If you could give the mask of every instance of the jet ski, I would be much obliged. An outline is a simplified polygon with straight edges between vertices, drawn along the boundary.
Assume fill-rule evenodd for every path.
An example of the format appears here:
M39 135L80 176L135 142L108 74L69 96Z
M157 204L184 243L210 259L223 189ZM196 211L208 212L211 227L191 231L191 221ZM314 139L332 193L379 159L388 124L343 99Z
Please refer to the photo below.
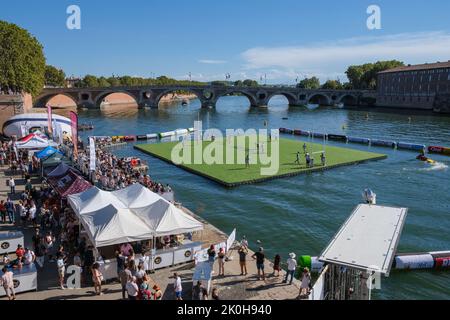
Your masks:
M371 189L367 188L368 189L365 189L363 193L363 197L367 204L371 204L375 205L376 203L376 195Z
M435 161L429 158L422 154L421 154L417 156L416 159L422 161L432 164L436 163L435 162Z

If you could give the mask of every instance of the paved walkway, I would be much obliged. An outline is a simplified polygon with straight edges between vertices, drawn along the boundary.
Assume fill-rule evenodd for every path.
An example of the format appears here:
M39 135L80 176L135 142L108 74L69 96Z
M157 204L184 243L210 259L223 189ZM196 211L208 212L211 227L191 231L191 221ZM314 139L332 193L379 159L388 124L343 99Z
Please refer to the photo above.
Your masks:
M257 279L256 262L250 258L253 252L249 251L247 266L248 276L240 276L240 270L238 254L236 248L232 248L229 254L230 260L225 263L225 276L218 276L218 263L214 263L214 270L212 288L217 287L221 300L269 300L296 299L299 292L299 281L295 279L292 285L282 283L285 274L283 270L278 278L269 274L264 281ZM58 285L56 263L45 262L43 269L38 267L38 291L17 294L17 300L75 300L79 299L100 300L116 300L121 299L121 288L119 282L111 282L103 286L104 295L100 296L94 295L93 287L86 287L79 289L71 289L61 290ZM194 270L194 263L190 263L157 270L151 277L155 282L159 284L163 292L163 299L174 299L172 274L177 271L182 279L183 287L183 297L187 300L191 300L192 278ZM205 229L197 239L205 242L205 247L212 243L218 243L224 241L227 237L224 233L186 209L185 210L205 223ZM34 228L9 225L0 225L0 230L21 230L24 234L25 246L31 246L31 239ZM8 196L9 188L6 184L9 175L5 167L0 167L0 201ZM15 175L17 199L24 187L25 182ZM266 274L273 272L270 261L266 261L265 268ZM39 179L33 179L34 184L39 184ZM3 296L0 300L7 300Z

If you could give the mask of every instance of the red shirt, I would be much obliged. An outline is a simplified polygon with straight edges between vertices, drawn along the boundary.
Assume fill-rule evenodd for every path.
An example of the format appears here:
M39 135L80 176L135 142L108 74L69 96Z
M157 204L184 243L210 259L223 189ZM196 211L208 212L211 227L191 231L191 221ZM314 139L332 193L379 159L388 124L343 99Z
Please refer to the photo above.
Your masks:
M24 253L25 252L23 248L18 248L15 252L17 257L19 258L23 257Z

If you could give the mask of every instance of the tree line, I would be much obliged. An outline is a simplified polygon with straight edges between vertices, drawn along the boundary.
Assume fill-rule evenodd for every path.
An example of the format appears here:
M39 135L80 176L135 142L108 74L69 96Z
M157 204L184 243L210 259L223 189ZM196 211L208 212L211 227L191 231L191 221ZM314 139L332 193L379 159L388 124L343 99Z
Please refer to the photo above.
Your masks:
M373 63L368 63L361 65L353 65L348 67L345 73L349 81L343 83L339 80L327 80L325 83L321 84L319 78L316 77L306 78L300 81L297 85L298 88L309 89L322 89L345 90L376 90L377 80L377 74L382 71L405 65L403 62L395 60L391 60L387 61L380 61Z

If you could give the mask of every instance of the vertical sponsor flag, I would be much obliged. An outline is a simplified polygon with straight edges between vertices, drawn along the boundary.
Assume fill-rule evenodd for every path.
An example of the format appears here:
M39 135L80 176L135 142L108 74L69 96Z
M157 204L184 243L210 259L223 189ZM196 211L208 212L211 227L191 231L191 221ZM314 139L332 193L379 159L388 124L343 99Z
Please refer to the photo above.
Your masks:
M52 122L52 109L50 105L47 105L48 124L48 130L49 134L52 134L53 133Z
M226 247L226 248L227 253L233 244L235 240L236 236L236 229L234 229L230 235L227 240Z
M75 159L79 158L78 157L78 131L77 133L78 127L78 118L76 113L72 111L70 111L71 128L73 147L73 154Z
M95 145L95 141L93 137L90 137L89 140L90 144L89 149L90 147L90 169L91 171L95 171L96 169L96 158Z

